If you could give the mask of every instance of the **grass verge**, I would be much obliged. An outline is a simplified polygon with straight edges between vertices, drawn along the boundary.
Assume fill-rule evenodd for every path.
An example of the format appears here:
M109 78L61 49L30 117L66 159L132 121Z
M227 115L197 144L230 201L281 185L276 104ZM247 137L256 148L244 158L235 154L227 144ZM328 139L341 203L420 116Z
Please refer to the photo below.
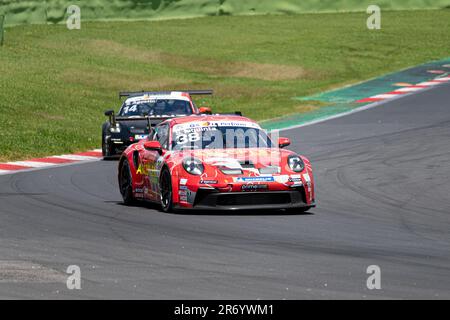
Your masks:
M367 14L361 13L313 14L273 16L212 17L193 19L147 22L84 22L80 31L69 31L63 25L41 26L21 26L6 29L4 46L0 48L0 161L86 150L100 145L100 127L104 119L103 110L119 106L117 92L121 90L204 88L215 88L215 97L203 101L218 112L240 110L247 116L260 120L272 118L292 113L307 112L322 107L313 103L295 101L291 97L310 95L317 92L360 81L410 66L450 56L450 10L383 12L381 30L371 31L366 28Z

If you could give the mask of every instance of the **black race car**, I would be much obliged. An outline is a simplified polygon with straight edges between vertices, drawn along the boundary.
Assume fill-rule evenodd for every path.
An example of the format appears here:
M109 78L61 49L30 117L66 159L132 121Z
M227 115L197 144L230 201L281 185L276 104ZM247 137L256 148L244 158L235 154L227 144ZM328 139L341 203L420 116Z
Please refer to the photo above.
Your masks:
M211 109L207 107L203 107L197 108L191 97L193 95L211 95L213 90L188 90L184 91L144 92L123 92L119 93L119 98L127 97L117 115L111 110L105 111L105 115L110 119L102 125L102 152L105 159L121 154L128 146L140 140L147 138L155 125L167 119L195 114L211 114Z

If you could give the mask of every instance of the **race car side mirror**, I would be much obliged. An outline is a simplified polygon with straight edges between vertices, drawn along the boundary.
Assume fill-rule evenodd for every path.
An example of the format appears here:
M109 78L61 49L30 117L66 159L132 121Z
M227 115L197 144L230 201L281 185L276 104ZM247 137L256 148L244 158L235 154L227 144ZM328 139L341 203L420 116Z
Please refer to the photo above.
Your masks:
M206 114L211 115L212 113L212 111L210 107L206 107L204 106L199 108L199 113L202 114Z
M279 147L279 148L283 148L288 146L292 143L291 142L289 138L280 137L278 141Z
M113 125L115 125L116 121L115 117L114 110L108 110L104 112L105 116L109 117L109 122Z
M162 154L162 147L159 141L145 141L144 144L144 148L149 151L156 151L160 154Z

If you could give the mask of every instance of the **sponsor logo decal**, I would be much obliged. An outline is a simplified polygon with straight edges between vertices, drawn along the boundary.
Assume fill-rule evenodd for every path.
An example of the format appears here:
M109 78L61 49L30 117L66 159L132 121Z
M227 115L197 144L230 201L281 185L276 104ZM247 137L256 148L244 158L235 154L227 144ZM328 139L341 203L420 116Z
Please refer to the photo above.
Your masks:
M247 121L210 121L212 122L204 121L194 121L192 122L175 125L172 130L177 133L184 131L185 132L190 132L203 131L214 130L218 127L238 127L251 128L260 129L259 125L255 123Z
M306 182L306 185L309 187L311 187L311 179L308 173L304 174L303 176Z
M156 169L159 170L161 169L164 163L164 159L161 155L157 160L156 165Z
M179 190L179 197L180 201L184 201L187 202L188 196L188 191L186 190Z
M260 176L258 177L241 177L235 178L235 181L238 182L272 182L274 181L274 177L272 176Z
M201 179L200 184L216 184L219 182L216 180L202 180Z
M138 140L142 140L147 138L149 136L145 134L140 134L142 135L135 135L135 139Z
M264 190L268 189L268 185L264 184L259 184L255 185L242 185L241 189L243 190L241 191L249 191Z
M140 163L138 168L135 174L148 175L151 173L152 176L156 170L156 167L154 163L143 163L145 164Z

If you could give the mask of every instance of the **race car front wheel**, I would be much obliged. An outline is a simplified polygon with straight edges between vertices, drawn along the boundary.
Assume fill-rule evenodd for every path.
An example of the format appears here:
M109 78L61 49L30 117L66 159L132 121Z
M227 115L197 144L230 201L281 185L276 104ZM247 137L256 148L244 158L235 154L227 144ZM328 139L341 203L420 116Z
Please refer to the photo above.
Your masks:
M173 208L172 188L171 177L169 170L166 168L161 172L160 181L160 188L161 200L162 210L165 212L171 212Z
M135 200L133 196L132 183L132 177L129 164L127 160L124 160L121 166L121 168L119 178L119 185L121 194L123 198L123 200L126 205L130 205L135 203Z

